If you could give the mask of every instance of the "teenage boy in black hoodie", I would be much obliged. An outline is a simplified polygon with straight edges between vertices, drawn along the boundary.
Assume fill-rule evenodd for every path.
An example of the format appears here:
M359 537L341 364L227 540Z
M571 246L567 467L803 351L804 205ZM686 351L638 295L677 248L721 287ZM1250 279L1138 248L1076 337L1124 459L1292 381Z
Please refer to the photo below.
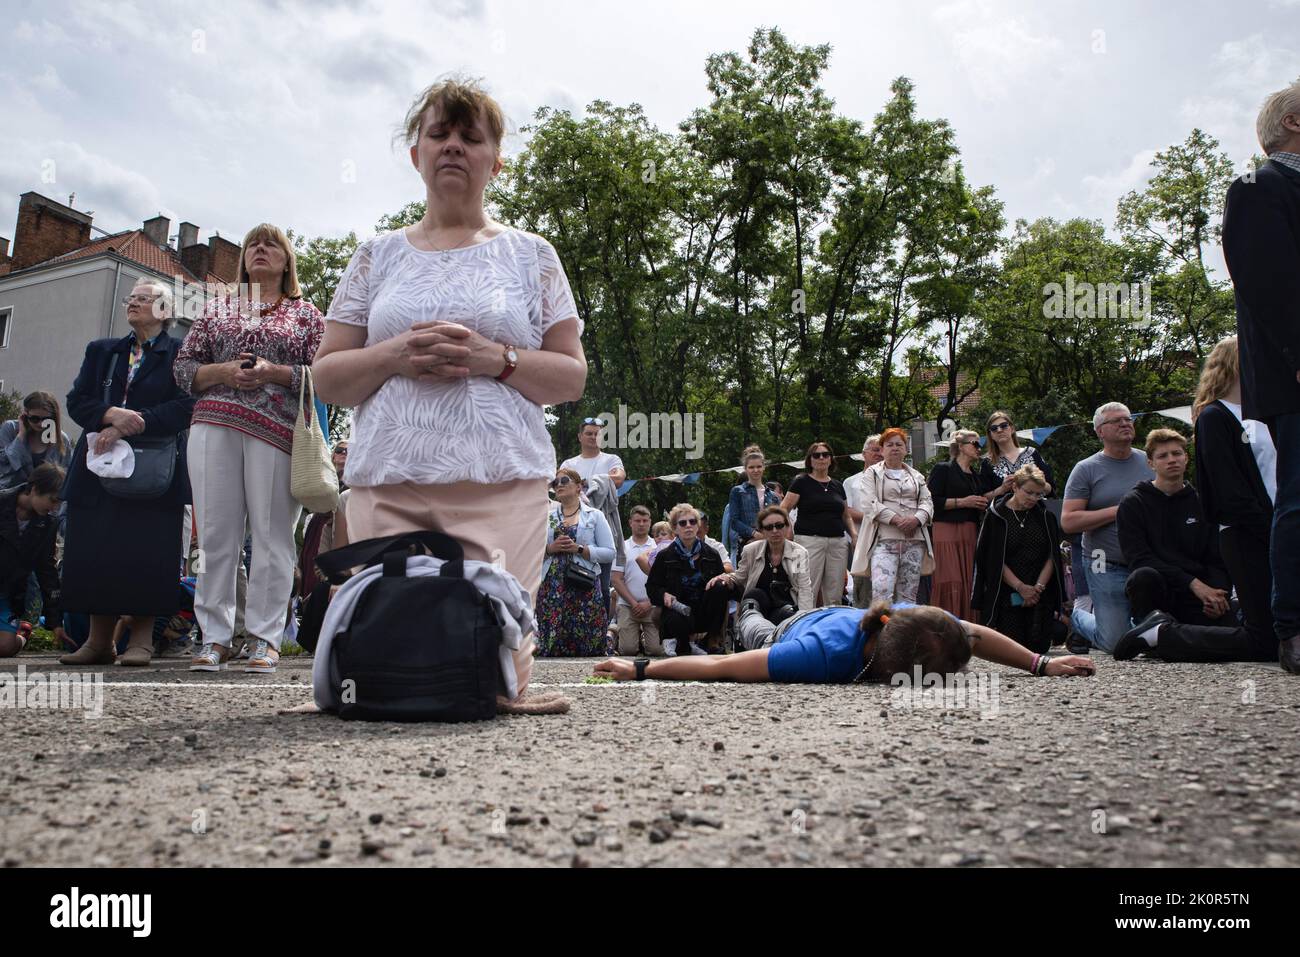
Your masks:
M1146 452L1157 479L1140 483L1119 503L1117 521L1121 547L1132 570L1126 582L1126 594L1137 625L1123 636L1113 656L1126 661L1142 653L1170 661L1269 660L1276 655L1276 642L1265 628L1243 627L1230 600L1232 585L1218 549L1218 530L1207 523L1198 493L1184 478L1188 462L1187 441L1178 431L1156 428L1147 437Z

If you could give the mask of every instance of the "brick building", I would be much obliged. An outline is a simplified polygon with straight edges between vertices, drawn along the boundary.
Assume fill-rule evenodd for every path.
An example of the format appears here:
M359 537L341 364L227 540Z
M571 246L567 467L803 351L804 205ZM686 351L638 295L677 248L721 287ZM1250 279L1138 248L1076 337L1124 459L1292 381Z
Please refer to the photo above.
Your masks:
M140 279L157 279L173 287L178 279L187 284L234 283L238 275L239 245L213 235L206 244L198 243L199 226L183 221L173 242L170 219L160 216L144 221L139 228L92 238L92 216L34 192L21 195L12 249L8 239L0 238L0 392L25 394L43 388L63 399L81 366L86 344L97 338L125 336L130 330L121 301ZM189 326L181 316L171 333L182 337ZM64 415L65 429L75 438L81 430Z

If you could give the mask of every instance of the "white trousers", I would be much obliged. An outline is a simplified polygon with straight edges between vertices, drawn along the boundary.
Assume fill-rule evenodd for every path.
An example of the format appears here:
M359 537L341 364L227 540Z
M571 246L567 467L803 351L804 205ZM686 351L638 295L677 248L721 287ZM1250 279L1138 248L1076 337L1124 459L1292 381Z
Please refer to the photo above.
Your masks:
M253 537L245 614L247 636L264 639L278 650L284 631L296 560L294 533L301 507L290 494L290 455L261 440L229 428L202 424L191 427L187 453L202 560L197 579L194 611L205 641L230 646L235 625L237 572L242 556L246 524Z

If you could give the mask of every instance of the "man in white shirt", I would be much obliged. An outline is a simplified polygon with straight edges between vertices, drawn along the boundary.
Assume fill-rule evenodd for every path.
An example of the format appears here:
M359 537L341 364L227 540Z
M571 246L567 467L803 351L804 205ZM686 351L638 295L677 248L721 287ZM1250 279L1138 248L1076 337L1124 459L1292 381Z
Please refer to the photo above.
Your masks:
M865 441L862 452L863 456L863 470L845 480L843 484L850 513L860 529L864 518L863 509L866 498L866 471L873 465L883 460L883 451L881 447L879 434L869 436ZM866 577L853 577L853 607L867 609L871 603L871 579Z
M612 580L614 589L618 596L617 609L618 631L617 647L619 655L662 655L663 651L659 633L658 620L659 610L650 603L645 589L647 575L635 560L639 555L652 553L656 547L655 541L648 536L653 517L647 507L638 505L632 508L629 520L633 535L624 541L625 561L623 568L614 568Z
M579 455L570 458L561 463L561 468L571 468L578 472L584 481L598 474L608 474L613 478L616 488L621 486L626 478L626 474L621 458L615 454L601 451L599 444L599 434L604 425L602 420L591 417L584 419L580 427L579 436L581 451Z

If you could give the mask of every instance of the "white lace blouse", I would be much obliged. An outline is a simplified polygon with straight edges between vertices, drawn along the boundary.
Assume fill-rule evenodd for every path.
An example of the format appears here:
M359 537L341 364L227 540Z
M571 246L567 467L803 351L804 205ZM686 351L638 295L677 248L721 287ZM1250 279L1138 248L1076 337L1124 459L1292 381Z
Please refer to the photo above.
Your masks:
M583 330L566 276L552 244L535 235L510 228L482 244L442 252L418 250L400 229L360 244L340 281L326 320L367 327L366 346L400 335L418 321L442 320L460 323L495 342L538 350L546 331L557 322L573 318ZM526 478L552 478L557 462L541 408L509 385L484 376L429 382L394 375L356 409L345 477L347 484L362 487L401 483L446 484L463 481L491 484Z

